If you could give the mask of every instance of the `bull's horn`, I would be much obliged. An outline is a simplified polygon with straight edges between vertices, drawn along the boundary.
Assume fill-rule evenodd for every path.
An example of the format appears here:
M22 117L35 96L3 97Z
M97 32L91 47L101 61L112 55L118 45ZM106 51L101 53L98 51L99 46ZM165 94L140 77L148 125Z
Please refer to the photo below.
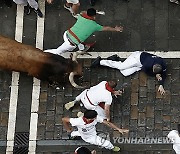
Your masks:
M77 59L78 55L82 55L86 54L92 56L92 55L85 51L79 51L81 50L74 52L72 57L72 61L76 61L77 63Z
M84 87L77 85L74 80L74 75L78 74L74 72L71 72L69 75L69 80L72 86L76 88L84 88Z

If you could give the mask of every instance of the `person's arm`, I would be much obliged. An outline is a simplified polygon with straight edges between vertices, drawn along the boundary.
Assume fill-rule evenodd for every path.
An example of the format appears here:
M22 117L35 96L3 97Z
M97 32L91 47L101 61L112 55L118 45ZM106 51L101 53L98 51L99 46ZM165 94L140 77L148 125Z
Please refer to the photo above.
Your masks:
M114 27L107 26L103 26L102 32L103 31L113 31L122 32L123 31L123 27L121 26L117 26L113 28Z
M67 131L68 132L72 132L72 127L70 125L70 118L66 117L65 117L61 119L63 120L62 121L64 126Z
M163 59L162 58L158 60L162 61L161 62L162 69L162 73L160 74L156 74L156 77L158 81L160 86L159 85L158 91L162 94L160 95L164 95L165 94L164 85L165 80L166 76L166 72L167 68L165 63Z
M46 0L50 5L53 1L54 0Z
M126 133L130 132L129 131L128 129L121 129L112 123L106 120L103 120L103 123L109 127L114 129L118 131L123 134Z
M105 103L105 108L104 108L107 119L107 121L110 121L110 105L106 104Z

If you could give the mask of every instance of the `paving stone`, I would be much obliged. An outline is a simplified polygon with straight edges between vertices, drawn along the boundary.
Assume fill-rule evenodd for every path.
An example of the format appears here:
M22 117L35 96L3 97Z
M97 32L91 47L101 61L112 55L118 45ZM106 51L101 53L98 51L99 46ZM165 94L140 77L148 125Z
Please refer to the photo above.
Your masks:
M139 112L146 112L147 98L139 98L139 101L138 106Z
M153 118L154 116L154 107L152 105L148 104L147 103L146 110L146 117L149 118Z
M161 118L163 118L162 115L162 111L158 110L157 112L156 110L154 111L155 117L155 123L158 124L156 123L161 124L163 119Z
M131 113L130 116L131 114L131 119L138 119L138 107L136 105L132 105L134 106L131 106Z
M54 139L61 139L62 126L56 125L55 126L54 135Z
M152 131L154 128L154 118L146 118L146 128L148 131Z
M50 120L46 122L46 131L54 131L54 121L52 120Z
M142 86L147 86L147 76L144 72L140 72L139 75L139 85Z
M62 120L61 120L63 116L61 115L63 114L56 114L55 117L55 125L62 125Z
M142 97L147 97L147 87L140 87L139 90L139 96Z
M38 114L38 124L41 125L45 125L47 119L46 114L47 113L41 113L43 114Z
M49 140L54 138L54 132L53 131L51 132L47 131L45 132L46 140Z
M40 102L47 102L47 91L41 91L40 96Z
M146 124L146 118L145 120L146 116L145 118L145 113L139 113L138 118L138 126L145 126Z
M45 126L41 125L38 125L37 132L37 140L44 140L45 138Z
M45 102L40 102L39 107L38 113L40 114L41 113L46 113L47 103Z
M138 103L138 93L131 93L131 105L137 105Z
M136 93L137 91L138 93L139 87L138 89L139 85L139 80L137 79L132 79L131 82L131 91Z

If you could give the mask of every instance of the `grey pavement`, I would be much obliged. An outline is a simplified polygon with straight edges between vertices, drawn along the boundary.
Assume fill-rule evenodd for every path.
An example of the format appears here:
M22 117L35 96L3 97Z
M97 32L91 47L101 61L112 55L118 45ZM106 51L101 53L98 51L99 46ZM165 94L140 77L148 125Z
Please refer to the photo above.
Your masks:
M134 138L132 137L144 138L165 137L169 131L176 128L177 123L180 123L180 88L180 63L179 59L166 59L168 68L168 75L165 83L166 95L163 97L156 93L157 83L154 78L148 77L142 73L137 73L129 77L123 77L118 70L106 68L90 68L91 59L81 60L83 63L83 70L84 74L82 78L77 79L77 83L85 85L88 87L92 86L103 80L108 80L114 78L119 79L118 86L125 82L129 84L122 97L113 100L112 113L112 121L121 127L130 128L130 133L127 137ZM176 50L180 51L180 6L175 5L166 0L132 0L128 3L122 0L97 0L96 9L106 11L106 16L97 16L97 21L103 25L109 25L113 26L120 25L124 26L124 30L122 33L110 32L98 32L87 41L93 42L95 39L97 42L94 47L93 51L103 51L111 52L115 51L156 50L171 51ZM41 82L40 103L38 125L38 154L55 152L57 153L72 152L76 146L66 146L62 144L60 149L53 145L43 151L44 147L41 147L41 141L51 142L52 140L56 141L60 140L65 143L70 143L74 141L69 141L66 132L62 125L61 118L64 116L70 116L75 117L77 113L72 113L64 109L64 104L74 99L82 90L72 88L68 83L58 89L50 86L45 82ZM63 42L62 38L63 32L75 23L75 19L63 7L64 1L54 0L54 4L50 5L46 4L44 44L45 49L58 47ZM1 147L6 139L10 92L11 72L1 71L0 75L0 154L5 153L5 149ZM8 8L0 1L0 34L14 39L15 31L16 6L14 4L12 8ZM151 145L151 148L145 148L146 145L141 144L132 146L134 145L116 143L122 147L122 153L127 154L135 153L140 154L168 154L172 153L172 148L170 144L162 147L155 143ZM36 28L36 16L33 12L30 16L25 15L24 20L23 43L29 44L35 46ZM26 82L26 75L21 87L21 102L23 102L23 95L26 105L21 107L22 112L24 107L29 112L30 102L30 90L32 85L31 78L27 77L28 82ZM24 113L17 113L20 117L17 129L27 131L29 127L29 121L26 121L26 126L20 127L21 120L26 119ZM122 137L116 132L98 125L98 131L110 132L112 142L114 137ZM85 10L90 7L88 1L81 1L81 10ZM108 154L110 151L98 149L99 153ZM78 146L82 141L76 142ZM98 147L89 146L92 149Z

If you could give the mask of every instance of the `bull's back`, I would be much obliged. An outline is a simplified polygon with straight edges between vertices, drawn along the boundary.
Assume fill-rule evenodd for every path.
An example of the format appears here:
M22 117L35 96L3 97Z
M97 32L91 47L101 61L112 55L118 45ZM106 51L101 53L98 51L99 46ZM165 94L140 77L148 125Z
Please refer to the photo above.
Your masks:
M2 69L14 71L28 72L28 70L31 70L36 68L41 69L43 65L43 61L46 61L47 57L43 55L43 53L42 51L31 46L22 44L23 43L18 43L18 42L2 36L0 36L0 68ZM34 71L36 71L35 69Z

